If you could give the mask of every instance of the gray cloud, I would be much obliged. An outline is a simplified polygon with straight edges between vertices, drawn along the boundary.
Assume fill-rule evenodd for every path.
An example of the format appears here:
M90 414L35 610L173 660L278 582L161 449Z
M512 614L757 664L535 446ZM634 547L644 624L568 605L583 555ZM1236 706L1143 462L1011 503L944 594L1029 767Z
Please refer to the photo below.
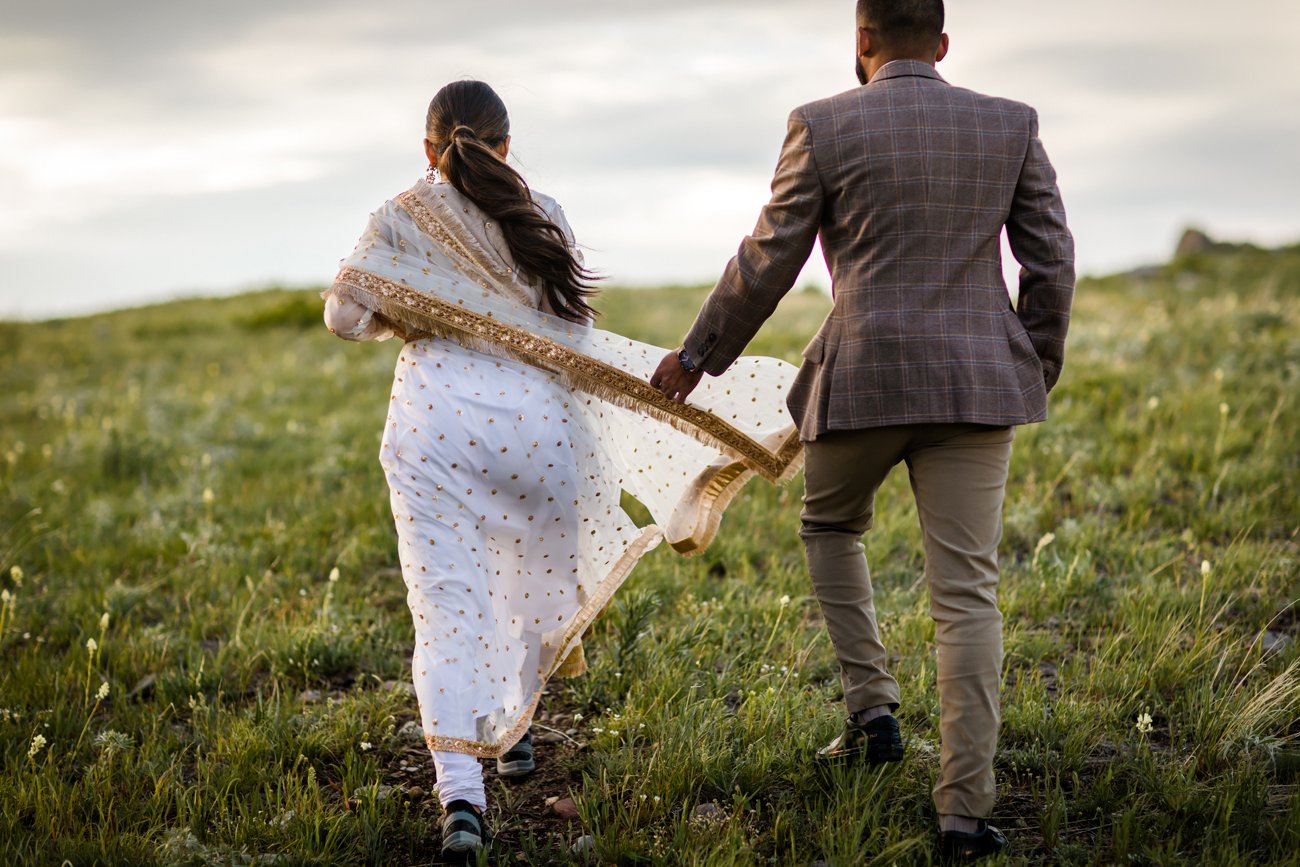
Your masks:
M422 108L438 85L465 74L491 80L511 105L517 154L530 181L560 198L600 266L619 282L696 281L716 275L763 203L790 108L850 86L847 58L852 36L850 0L661 1L652 7L585 0L467 4L454 8L408 0L362 9L343 0L209 3L84 2L0 6L0 198L19 210L0 214L0 315L105 307L179 290L221 290L272 279L321 281L351 246L367 211L419 174ZM1040 108L1045 139L1061 174L1085 269L1099 270L1162 257L1182 221L1194 220L1271 237L1300 232L1292 151L1300 129L1300 88L1273 55L1255 58L1253 45L1296 31L1281 0L1254 0L1260 14L1211 20L1206 2L1100 0L1097 4L1050 7L1028 0L969 0L948 10L957 48L942 69L953 83L1026 100Z

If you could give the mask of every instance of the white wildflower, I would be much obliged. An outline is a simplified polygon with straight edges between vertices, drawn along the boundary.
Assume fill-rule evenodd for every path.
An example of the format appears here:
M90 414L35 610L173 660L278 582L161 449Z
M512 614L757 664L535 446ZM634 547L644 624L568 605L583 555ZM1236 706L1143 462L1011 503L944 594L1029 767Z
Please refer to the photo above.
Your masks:
M10 568L10 576L16 585L21 586L23 580L26 575L20 566L15 565Z
M215 499L214 493L210 487L205 487L202 493L202 502L207 505L209 505L213 503Z
M101 685L96 694L96 700L101 702L107 698L110 691L110 684L106 681L101 683Z
M340 576L340 571L338 567L333 567L328 575L328 579L330 583L335 583L339 580Z
M1150 733L1153 729L1153 719L1149 712L1143 712L1137 717L1136 728L1139 733L1145 735Z
M110 616L109 612L105 611L101 616L99 624L101 632L106 632L109 626Z
M361 741L358 746L363 751L367 751L372 750L373 744L367 741Z
M1230 410L1229 405L1225 402L1221 402L1219 405L1219 412L1221 416L1227 416Z
M783 607L789 604L792 598L788 595L783 595L779 600L779 604Z
M10 602L13 597L8 589L0 590L0 602L6 605Z
M1154 411L1159 407L1160 401L1159 397L1155 396L1151 396L1146 403L1146 407L1148 411Z
M38 734L33 737L28 753L28 758L33 758L44 749L47 744L47 740L43 735Z
M98 650L98 645L95 639L92 637L87 639L86 644L86 649L89 654L93 654Z
M1202 560L1200 567L1200 570L1203 577L1207 577L1211 574L1212 568L1210 562L1207 560Z

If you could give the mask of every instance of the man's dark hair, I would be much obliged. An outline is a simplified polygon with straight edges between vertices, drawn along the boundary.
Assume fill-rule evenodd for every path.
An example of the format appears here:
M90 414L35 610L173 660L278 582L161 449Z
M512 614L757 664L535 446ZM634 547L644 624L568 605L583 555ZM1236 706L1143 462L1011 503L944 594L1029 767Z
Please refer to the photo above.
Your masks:
M937 46L943 32L945 13L943 0L857 0L857 19L860 26L869 26L875 29L890 47L900 50L923 52Z

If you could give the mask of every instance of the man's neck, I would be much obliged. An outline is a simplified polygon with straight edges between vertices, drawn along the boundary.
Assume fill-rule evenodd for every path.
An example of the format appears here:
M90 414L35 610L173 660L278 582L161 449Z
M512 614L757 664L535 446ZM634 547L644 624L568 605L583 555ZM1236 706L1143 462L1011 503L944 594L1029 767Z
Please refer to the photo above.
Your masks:
M874 78L878 71L889 63L900 61L913 61L936 67L934 56L929 57L903 54L882 54L867 59L867 70L868 80Z

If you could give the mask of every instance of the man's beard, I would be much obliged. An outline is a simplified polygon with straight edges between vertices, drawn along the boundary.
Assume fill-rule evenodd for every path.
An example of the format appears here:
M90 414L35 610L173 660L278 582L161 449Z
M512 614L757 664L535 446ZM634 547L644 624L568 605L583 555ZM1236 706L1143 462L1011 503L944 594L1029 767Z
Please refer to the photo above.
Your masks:
M855 56L855 60L854 64L855 68L855 74L858 80L861 85L866 85L869 81L863 68L860 57Z

